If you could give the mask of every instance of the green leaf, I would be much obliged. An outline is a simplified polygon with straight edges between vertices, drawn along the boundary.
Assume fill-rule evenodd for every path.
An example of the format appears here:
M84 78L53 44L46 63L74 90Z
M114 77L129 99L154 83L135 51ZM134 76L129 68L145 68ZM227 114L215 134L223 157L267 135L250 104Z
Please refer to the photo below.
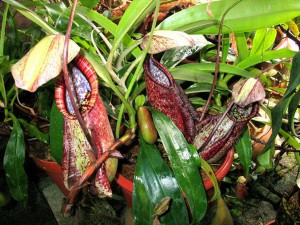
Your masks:
M252 146L250 134L249 129L246 129L245 131L239 140L235 145L235 148L238 154L239 158L244 170L244 173L245 177L248 177L250 169L251 164L252 150Z
M275 148L274 147L270 147L269 149L258 156L257 160L261 166L265 168L266 169L270 170L273 169L273 157L275 150Z
M109 32L114 35L116 31L117 27L117 25L103 15L93 10L91 10L88 8L82 6L78 6L76 9L76 13L82 15L83 15L92 21L97 23L98 25L102 27Z
M169 210L162 216L160 218L163 224L189 224L187 209L179 187L175 178L166 162L162 158L158 150L155 145L148 145L141 137L140 142L141 146L139 150L134 179L133 202L133 211L136 225L145 225L147 224L152 225L155 214L155 207L166 197L171 197L171 202Z
M8 102L7 99L6 91L5 87L5 83L4 78L7 73L10 72L11 66L11 64L9 62L9 56L0 56L0 92L2 99L1 101L3 101L4 107L7 107Z
M64 120L63 116L58 109L55 100L54 102L51 110L50 117L50 146L51 154L60 165L62 161L63 149L63 126Z
M187 64L173 68L169 69L174 78L178 80L184 80L202 83L209 83L211 84L213 80L213 76L212 74L215 70L215 63L199 63L195 64ZM225 73L238 75L247 78L253 77L255 76L251 73L245 70L233 65L231 65L224 63L220 63L219 66L219 72L221 73Z
M125 34L130 33L136 30L136 29L150 12L152 12L155 7L156 1L157 0L133 0L130 4L121 18L117 28L115 38L115 42L119 42L119 40L123 38Z
M170 161L171 166L175 175L177 181L186 197L191 213L193 217L193 222L196 223L200 221L204 216L206 212L207 206L207 201L206 194L201 177L199 173L197 165L192 155L189 150L189 146L186 140L183 135L174 123L167 116L160 112L150 107L154 122Z
M245 34L243 33L236 33L235 36L236 41L237 45L239 60L242 60L248 57L249 53L247 44L247 40Z
M44 143L48 144L49 140L49 135L40 131L35 124L29 123L23 119L18 119L18 120L22 125L23 126L28 130L30 136L33 137L37 138L40 141Z
M300 1L286 0L283 5L282 0L263 1L257 0L244 0L240 1L236 0L224 0L220 1L215 1L211 2L209 8L214 16L210 17L207 12L207 4L200 4L186 9L174 14L166 19L156 27L157 30L175 30L184 31L190 33L213 34L217 34L219 31L219 24L223 15L233 4L237 3L232 9L231 8L225 17L222 32L225 33L239 33L257 30L258 29L276 25L294 18L300 15Z
M206 100L203 99L199 97L193 97L189 99L193 105L200 106L204 106L206 104ZM223 113L226 109L223 105L223 107L219 106L216 104L210 104L212 105L208 108L211 109L217 112Z
M6 178L9 189L11 194L13 198L24 203L25 204L28 199L28 183L27 176L24 169L25 153L25 148L24 135L20 125L16 117L12 114L9 114L13 122L13 129L10 137L6 147L3 164L6 174Z
M225 63L227 59L228 54L230 46L230 39L229 34L224 34L222 38L223 39L222 42L222 58L221 62Z
M295 158L296 160L299 167L300 167L300 153L298 152L293 154L295 155ZM298 178L299 180L300 182L300 178ZM298 185L299 187L300 189L300 185Z
M291 70L290 79L287 89L284 95L278 104L273 108L271 112L272 126L272 134L270 138L266 144L264 150L261 152L266 152L274 141L281 127L282 123L283 114L284 114L289 103L292 97L292 95L294 91L300 83L300 52L298 52L293 58L292 66Z
M299 134L296 133L294 125L295 115L298 108L298 105L300 101L300 90L298 90L294 95L291 100L288 109L288 122L291 130L293 134L294 135L299 137Z
M171 73L174 78L174 79L178 80L189 81L199 83L205 83L212 84L213 80L213 76L211 73L194 69L188 68L182 68L177 67L175 68L170 69L170 70Z
M173 67L179 63L184 59L198 52L203 48L209 44L199 42L191 46L184 46L175 48L165 51L160 61L164 65L168 68Z
M106 30L110 33L115 36L117 31L117 25L110 20L108 18L97 12L81 6L82 7L77 7L76 10L77 13L83 15L89 19L90 20L96 23L101 27ZM125 38L122 40L124 44L128 47L134 44L135 43L127 34L123 37ZM133 50L133 54L136 56L138 56L141 52L141 51L138 47Z
M291 50L285 49L282 49L278 50L272 50L263 52L262 54L250 56L246 58L240 62L235 66L237 66L243 69L246 69L250 67L269 60L272 60L284 58L292 58L296 53L296 52Z
M212 84L202 83L196 83L189 87L190 88L185 89L185 93L187 94L191 94L205 92L210 92ZM220 93L225 95L230 93L229 89L227 87L217 83L217 84L215 88L214 93Z
M1 76L3 76L10 72L11 68L12 65L10 64L9 60L9 56L0 56L0 72Z
M37 101L38 109L38 114L46 118L50 118L50 114L51 108L53 101L53 97L52 92L51 92L47 89L43 89L37 93L38 95L38 103Z
M210 165L204 160L205 159L200 158L201 162L201 169L205 172L207 176L211 181L213 184L214 190L214 194L211 198L210 200L211 202L215 200L219 197L221 193L219 188L219 184L214 172Z
M83 4L82 5L90 9L94 9L92 8L97 5L99 2L99 0L81 0L79 1Z
M61 33L65 33L66 32L70 16L71 10L71 5L70 7L66 7L64 3L61 2L57 3L50 3L42 2L49 15L48 17L52 19L56 29ZM76 35L88 41L91 41L91 33L93 28L83 19L76 14L74 16L71 32L72 36Z
M263 55L263 52L270 48L274 42L276 37L277 32L275 28L264 28L256 31L255 34L253 41L252 48L250 52L250 56L257 54L262 55Z
M157 0L133 0L121 18L116 30L113 44L110 55L109 54L108 63L112 58L114 53L119 45L123 39L127 34L132 32L139 26L142 21L155 7Z
M4 2L8 3L16 8L19 12L32 21L42 28L49 34L58 34L58 32L54 29L47 23L42 19L35 13L31 10L23 5L17 1L13 0L4 0Z

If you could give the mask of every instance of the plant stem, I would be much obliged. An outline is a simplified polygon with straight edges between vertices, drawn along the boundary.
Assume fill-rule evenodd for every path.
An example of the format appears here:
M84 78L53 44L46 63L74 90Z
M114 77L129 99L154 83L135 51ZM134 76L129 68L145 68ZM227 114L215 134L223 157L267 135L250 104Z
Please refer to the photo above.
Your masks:
M5 33L7 18L7 16L9 8L9 4L6 3L5 6L3 14L2 25L1 31L0 44L0 56L1 58L4 54L4 45Z
M284 29L282 25L278 25L280 28L287 36L289 38L295 42L300 49L300 40L291 33L290 32L289 30Z
M3 14L2 24L0 40L0 57L1 59L4 55L4 45L5 33L7 18L7 16L9 8L9 4L6 3L5 6ZM4 79L3 79L5 74L2 74L1 70L0 73L0 90L2 97L4 105L4 109L5 117L6 119L8 115L7 102L8 104L6 92Z
M198 151L202 151L207 145L212 138L215 133L223 120L227 114L230 110L234 103L233 100L231 100L226 110L221 117L217 123L212 131L204 142L201 146Z
M219 70L220 58L221 40L222 30L223 24L225 17L230 10L241 1L239 0L232 5L226 10L221 19L219 26L218 38L217 55L215 67L214 79L212 85L206 104L200 118L200 122L202 121L207 111L209 105L211 101L214 90L217 82Z

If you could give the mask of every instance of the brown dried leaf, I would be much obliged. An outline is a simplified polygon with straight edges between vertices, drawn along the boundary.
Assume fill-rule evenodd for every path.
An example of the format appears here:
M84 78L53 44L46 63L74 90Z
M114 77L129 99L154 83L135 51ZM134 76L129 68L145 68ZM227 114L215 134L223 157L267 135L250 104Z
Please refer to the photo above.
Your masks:
M154 211L156 216L160 216L164 214L169 208L169 206L171 199L171 198L167 196L163 198L160 203L156 205Z
M244 107L254 102L259 101L265 98L265 92L264 88L258 79L252 78L250 78L245 80L241 80L234 85L233 87L232 94L234 101L234 103L240 106L240 107Z

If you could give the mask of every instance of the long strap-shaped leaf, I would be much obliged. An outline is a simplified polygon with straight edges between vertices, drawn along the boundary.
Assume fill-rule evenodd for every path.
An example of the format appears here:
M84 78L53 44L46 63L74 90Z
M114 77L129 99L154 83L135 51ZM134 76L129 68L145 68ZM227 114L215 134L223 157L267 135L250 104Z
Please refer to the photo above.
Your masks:
M215 63L205 63L201 62L201 63L190 64L186 64L178 66L174 68L170 69L171 74L173 75L174 79L179 80L189 81L203 83L212 83L213 77L211 74L215 69ZM226 73L238 75L247 78L254 77L254 75L250 72L240 68L240 67L228 64L222 63L219 64L219 69L220 73Z
M275 25L285 22L300 15L300 1L290 0L286 0L283 5L282 0L265 1L257 0L224 0L220 1L213 1L210 5L209 9L211 10L213 16L211 18L207 11L207 4L197 5L177 13L169 17L160 24L157 28L159 30L179 30L191 33L213 34L217 34L219 30L219 24L223 15L226 11L229 8L233 5L238 2L228 13L225 18L222 32L224 33L253 31L258 29Z
M296 111L298 110L298 105L300 101L300 90L298 90L294 96L293 96L289 105L288 112L288 120L290 128L293 134L294 135L298 137L300 136L300 135L296 133L294 123Z
M172 169L175 175L177 181L185 195L187 200L195 223L199 222L204 216L206 212L207 204L206 192L205 191L202 180L199 173L198 168L189 150L189 147L187 142L183 135L173 122L164 114L154 109L151 109L152 115L157 129L160 137L161 137L164 147L168 154Z
M245 131L238 142L236 143L235 148L239 156L240 160L241 163L244 169L245 176L247 177L249 174L249 172L251 164L252 149L251 140L249 129L246 129Z

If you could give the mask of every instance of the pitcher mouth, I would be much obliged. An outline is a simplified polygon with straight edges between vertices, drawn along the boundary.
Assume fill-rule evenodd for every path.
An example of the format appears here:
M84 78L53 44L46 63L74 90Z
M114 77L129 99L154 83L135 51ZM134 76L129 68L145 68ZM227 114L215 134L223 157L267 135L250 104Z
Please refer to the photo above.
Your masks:
M75 97L75 101L83 117L87 113L94 107L98 93L98 81L96 73L90 64L86 59L79 55L71 62L68 67L69 72L70 76L71 88ZM69 93L67 92L65 83L62 75L60 75L56 83L55 96L57 106L61 113L66 117L70 119L76 119L76 116L70 100Z
M151 56L147 56L146 61L146 63L144 63L144 69L146 74L151 80L157 84L166 88L168 88L174 85L172 79L169 77L171 76L167 70L163 67L152 57Z

